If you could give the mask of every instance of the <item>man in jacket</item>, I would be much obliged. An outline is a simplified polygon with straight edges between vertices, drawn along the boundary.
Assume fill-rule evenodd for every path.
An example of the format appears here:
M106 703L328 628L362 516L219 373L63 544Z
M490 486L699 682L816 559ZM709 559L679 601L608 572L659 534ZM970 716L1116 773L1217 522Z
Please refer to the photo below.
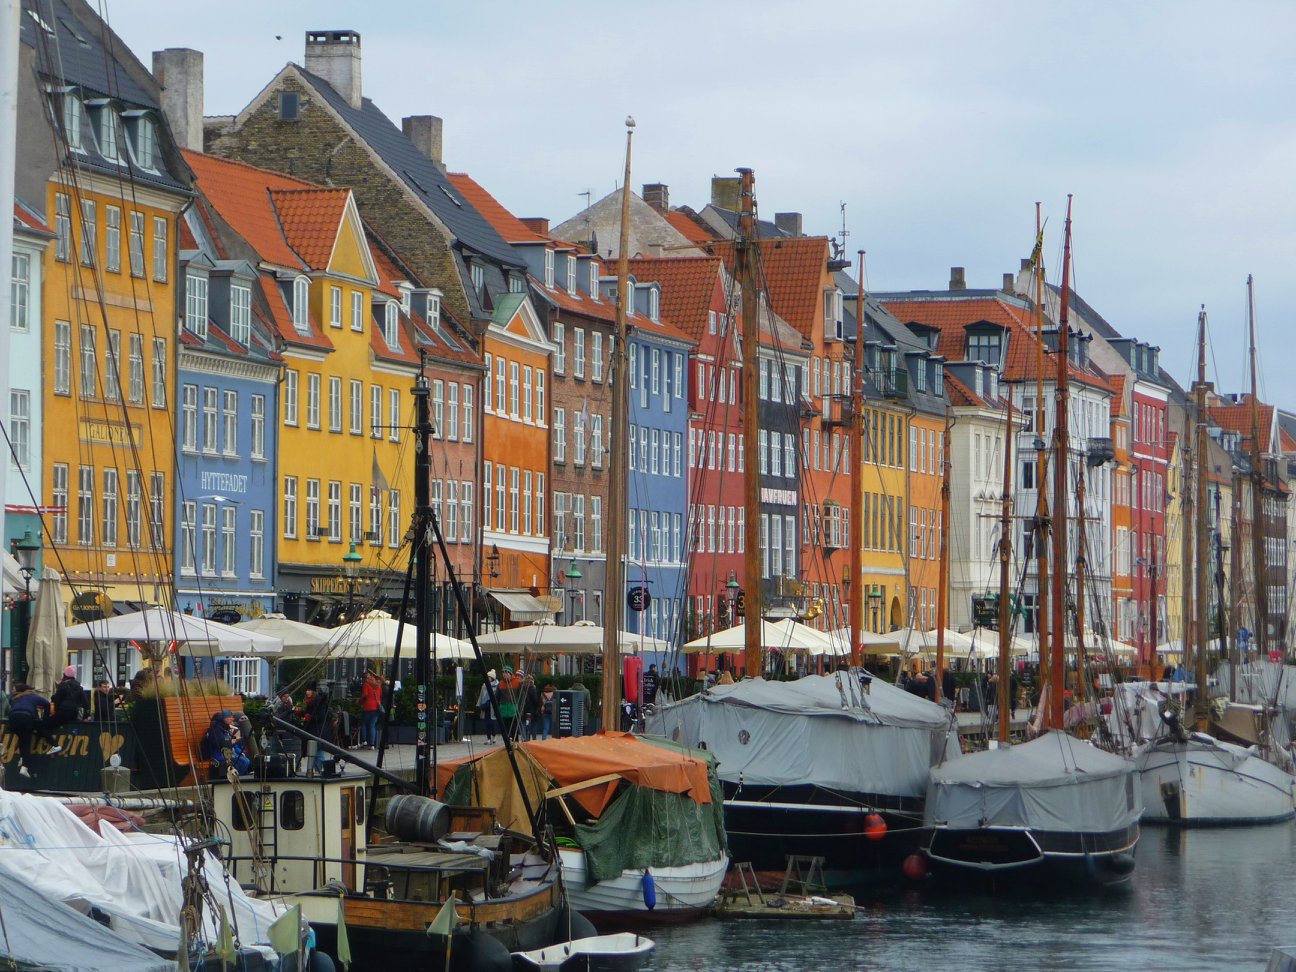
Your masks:
M45 728L51 732L58 727L79 722L83 711L89 711L89 700L86 692L77 678L77 670L75 665L69 665L64 669L63 677L58 684L50 700L52 712Z
M42 721L49 708L49 701L35 692L28 684L16 683L11 697L7 723L8 730L13 733L17 742L19 757L18 765L20 774L28 778L32 775L27 764L30 758L31 742L33 734L39 734L52 744L53 739L45 728ZM47 755L55 755L61 751L61 746L53 745Z

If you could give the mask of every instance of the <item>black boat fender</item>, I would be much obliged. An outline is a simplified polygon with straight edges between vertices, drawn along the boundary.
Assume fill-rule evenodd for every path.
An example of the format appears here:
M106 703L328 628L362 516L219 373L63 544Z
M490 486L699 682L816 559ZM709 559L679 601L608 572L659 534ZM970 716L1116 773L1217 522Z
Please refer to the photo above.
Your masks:
M513 962L509 949L502 943L487 933L476 928L455 931L451 942L450 972L512 972Z
M572 909L569 904L565 904L559 911L554 933L554 940L548 944L557 944L589 937L594 937L599 934L592 922L579 912Z

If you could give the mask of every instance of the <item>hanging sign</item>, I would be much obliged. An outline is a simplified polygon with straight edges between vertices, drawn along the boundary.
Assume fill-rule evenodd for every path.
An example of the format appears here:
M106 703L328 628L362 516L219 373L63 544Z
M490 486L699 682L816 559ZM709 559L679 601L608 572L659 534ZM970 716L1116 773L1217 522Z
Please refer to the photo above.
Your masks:
M647 610L651 603L651 595L647 588L642 586L638 586L629 589L627 596L627 604L630 610L638 612L642 612Z

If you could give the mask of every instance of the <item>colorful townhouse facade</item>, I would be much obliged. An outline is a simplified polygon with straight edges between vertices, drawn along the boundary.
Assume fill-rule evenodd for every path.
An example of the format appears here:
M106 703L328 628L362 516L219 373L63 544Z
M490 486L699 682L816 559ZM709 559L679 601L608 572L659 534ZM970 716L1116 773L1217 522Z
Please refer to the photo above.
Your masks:
M178 217L191 198L190 176L162 117L159 85L87 6L58 1L46 14L21 18L18 196L36 206L56 237L43 254L40 335L42 455L40 507L48 509L44 559L62 572L73 620L87 620L146 603L172 603L174 504L175 321L181 291L177 257ZM124 652L116 662L97 656L95 675L129 678L132 658ZM61 47L78 50L82 57L56 59Z

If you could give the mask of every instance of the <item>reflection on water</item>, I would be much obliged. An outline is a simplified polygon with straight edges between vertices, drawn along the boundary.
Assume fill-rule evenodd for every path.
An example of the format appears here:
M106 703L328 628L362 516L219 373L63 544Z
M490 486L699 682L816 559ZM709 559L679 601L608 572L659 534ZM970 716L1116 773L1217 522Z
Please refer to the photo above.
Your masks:
M1263 972L1272 945L1296 943L1296 829L1289 824L1258 828L1187 831L1145 828L1133 882L1123 890L1048 897L961 891L955 887L875 892L859 898L862 909L853 922L705 922L658 932L655 971L692 969L794 972L843 969L878 970L948 969L952 972L986 972L1008 968L1118 972L1147 969L1172 969L1178 972Z

